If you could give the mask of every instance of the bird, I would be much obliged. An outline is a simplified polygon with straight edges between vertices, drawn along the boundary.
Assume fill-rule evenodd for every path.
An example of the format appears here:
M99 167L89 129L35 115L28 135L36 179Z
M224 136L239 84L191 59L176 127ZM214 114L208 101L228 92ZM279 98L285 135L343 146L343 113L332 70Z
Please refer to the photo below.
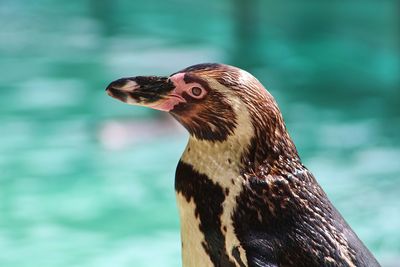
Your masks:
M203 63L191 66L167 76L140 76L121 78L110 83L106 89L108 95L128 104L148 107L170 113L189 133L188 143L177 165L175 176L175 189L180 221L182 248L182 264L186 267L200 266L229 267L233 266L270 267L306 267L327 266L334 267L345 266L350 267L381 266L330 201L312 173L303 165L293 141L289 135L280 110L274 98L255 77L248 72L233 66L217 63Z

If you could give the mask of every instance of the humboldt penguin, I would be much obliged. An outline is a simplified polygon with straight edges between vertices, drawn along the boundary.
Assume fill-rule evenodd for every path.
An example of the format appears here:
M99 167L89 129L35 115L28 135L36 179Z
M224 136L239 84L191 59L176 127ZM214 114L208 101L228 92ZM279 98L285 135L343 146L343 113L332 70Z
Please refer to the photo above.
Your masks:
M175 188L180 217L183 267L225 266L312 267L328 266L369 267L380 265L375 258L353 231L330 201L312 174L302 163L295 146L288 133L281 113L273 97L256 78L244 70L228 65L209 63L190 66L167 77L139 76L119 79L111 83L106 90L109 95L126 103L144 106L170 113L190 134L189 140L176 169Z

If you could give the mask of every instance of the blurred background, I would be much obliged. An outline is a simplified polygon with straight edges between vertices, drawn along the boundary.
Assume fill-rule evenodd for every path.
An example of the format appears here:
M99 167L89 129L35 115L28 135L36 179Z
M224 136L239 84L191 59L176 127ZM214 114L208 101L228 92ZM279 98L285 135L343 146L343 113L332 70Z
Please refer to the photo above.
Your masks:
M399 86L400 2L395 0L299 1L223 0L219 1L147 0L24 1L20 0L0 0L0 266L11 267L39 266L43 267L180 266L180 248L179 225L174 192L174 174L176 165L187 141L187 133L165 114L120 103L105 95L104 88L113 80L124 76L147 75L167 75L190 65L203 62L222 62L244 68L257 76L276 98L305 165L313 172L333 202L360 237L373 252L383 266L400 266L400 90Z

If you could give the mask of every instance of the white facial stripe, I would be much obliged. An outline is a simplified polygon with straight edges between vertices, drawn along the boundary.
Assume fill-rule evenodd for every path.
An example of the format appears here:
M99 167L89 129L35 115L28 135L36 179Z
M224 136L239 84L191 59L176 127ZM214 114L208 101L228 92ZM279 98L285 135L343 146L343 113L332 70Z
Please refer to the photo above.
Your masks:
M218 87L218 91L229 95L230 103L237 117L237 125L240 125L235 129L233 134L228 136L227 140L223 142L212 142L205 140L199 140L193 137L190 137L188 145L182 156L181 160L193 166L195 170L210 177L225 176L224 173L228 170L240 176L239 171L240 163L242 155L250 144L251 139L254 135L254 130L249 113L245 105L238 96L234 95L231 91L213 80L208 81L208 82L212 88ZM217 182L224 187L230 187L230 179L218 179L213 182ZM190 152L187 148L191 148Z
M223 189L228 188L229 192L223 203L223 213L221 217L221 228L226 227L226 233L222 228L221 230L225 235L225 243L228 254L232 262L236 262L232 254L232 249L241 245L235 234L231 217L236 205L236 197L242 192L243 179L239 172L241 165L241 157L250 144L251 139L254 134L254 130L251 121L250 114L238 96L235 95L230 89L226 88L214 80L207 80L211 88L215 88L219 91L229 96L230 101L237 118L237 125L241 125L223 142L213 142L201 140L191 137L182 157L181 160L186 163L191 165L199 173L207 175L214 183L218 183ZM245 253L243 249L239 246L240 257L245 264L247 264ZM189 236L191 234L182 232L182 236L186 236L185 239L193 239L191 243L201 242L201 239L196 240ZM187 205L186 199L178 199L178 204L181 208ZM181 218L181 220L187 220L187 218ZM184 263L184 266L191 266ZM232 183L233 179L234 185Z

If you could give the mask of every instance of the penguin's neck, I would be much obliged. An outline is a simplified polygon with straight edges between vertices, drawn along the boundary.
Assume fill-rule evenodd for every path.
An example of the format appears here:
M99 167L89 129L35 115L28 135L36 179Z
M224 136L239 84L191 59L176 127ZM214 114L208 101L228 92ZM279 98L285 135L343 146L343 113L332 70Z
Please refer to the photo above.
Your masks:
M203 140L199 140L191 137L181 158L181 161L192 166L195 171L206 176L215 183L218 183L223 186L228 182L224 177L235 178L231 176L236 176L240 175L240 171L242 164L242 156L244 152L245 146L241 145L245 140L238 140L241 138L229 138L223 142L215 142Z

